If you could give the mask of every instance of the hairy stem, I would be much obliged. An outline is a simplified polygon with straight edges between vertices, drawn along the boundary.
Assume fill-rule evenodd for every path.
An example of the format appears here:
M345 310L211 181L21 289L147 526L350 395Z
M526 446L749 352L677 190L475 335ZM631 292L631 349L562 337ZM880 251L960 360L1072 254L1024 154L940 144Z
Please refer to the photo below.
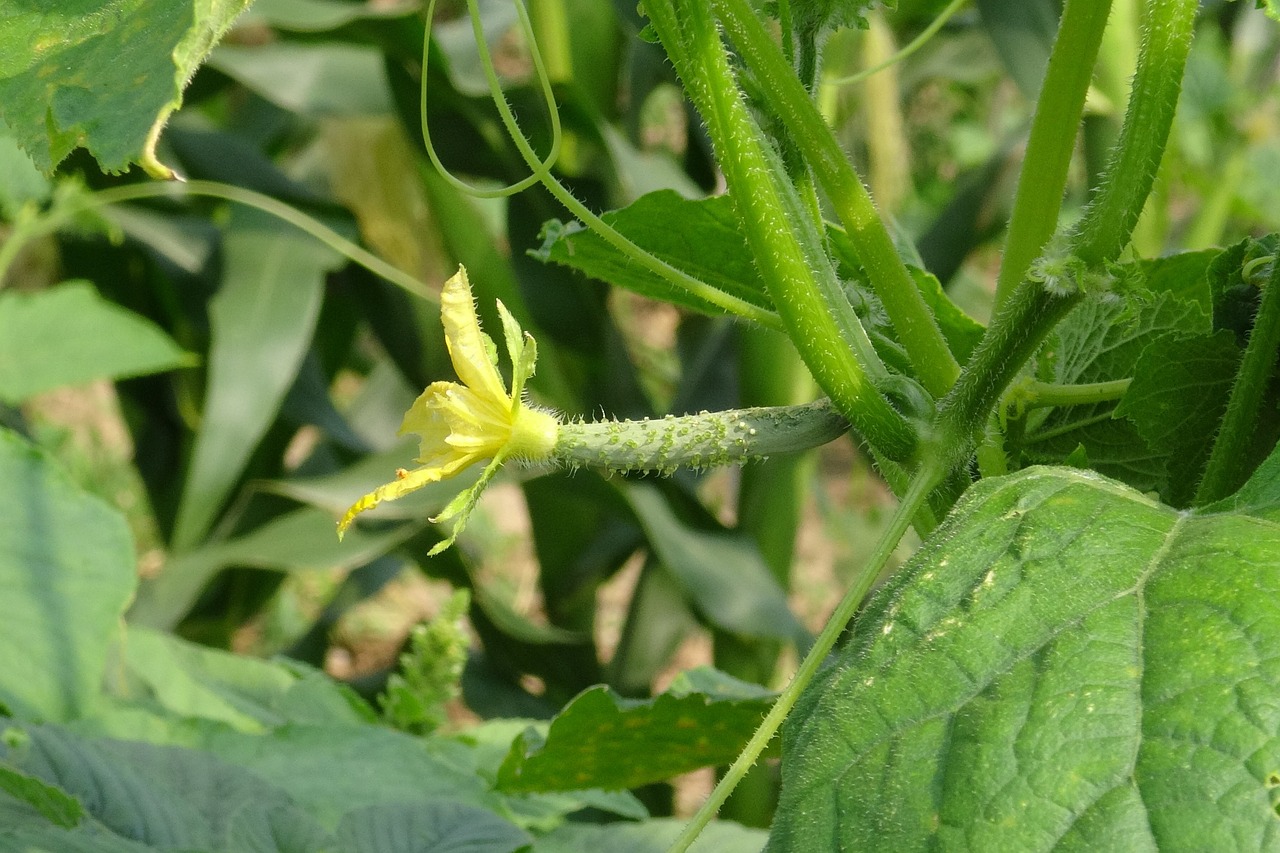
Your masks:
M854 245L860 261L884 307L922 385L935 397L943 396L953 383L960 370L931 313L897 252L888 231L868 193L815 104L747 0L712 0L715 11L746 64L753 70L769 110L783 122L836 211Z
M1004 301L1026 274L1031 264L1055 231L1086 95L1112 0L1068 0L1041 89L1021 171L995 297L997 305Z
M855 613L909 526L914 515L926 502L928 495L942 481L945 471L928 465L917 473L859 576L845 594L798 668L792 680L783 691L741 753L671 847L668 853L684 853L714 816L739 780L746 774L775 735L801 695L811 682L848 623Z
M1177 104L1192 38L1198 3L1194 0L1151 0L1148 5L1137 67L1120 137L1104 176L1072 241L1073 253L1088 264L1097 265L1117 257L1129 240L1152 186L1162 157Z
M1151 0L1148 10L1149 25L1141 46L1135 80L1119 142L1089 209L1067 242L1068 253L1095 269L1116 258L1127 243L1150 190L1169 135L1193 30L1196 0ZM1083 297L1079 287L1047 289L1025 278L1002 304L955 388L940 404L932 444L955 466L966 460L993 406L1048 332Z
M1234 383L1225 413L1215 440L1207 466L1195 496L1194 505L1202 506L1225 497L1241 486L1249 474L1247 467L1249 445L1280 348L1280 257L1271 260L1271 273L1263 288L1261 301L1243 358Z
M707 9L697 0L655 0L644 7L713 139L740 222L769 292L790 337L815 379L865 439L893 458L907 458L916 444L914 431L874 385L889 375L845 295L825 249L824 238L806 211L776 152L770 147L743 100L730 66L727 52ZM778 52L786 76L796 79Z

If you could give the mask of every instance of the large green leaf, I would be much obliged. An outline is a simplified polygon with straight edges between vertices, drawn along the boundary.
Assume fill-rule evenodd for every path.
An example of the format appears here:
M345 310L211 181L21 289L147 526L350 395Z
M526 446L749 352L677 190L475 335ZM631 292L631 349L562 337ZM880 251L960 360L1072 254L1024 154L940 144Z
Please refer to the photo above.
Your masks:
M311 853L325 848L328 835L278 788L200 751L105 739L85 739L53 727L0 725L7 730L0 742L0 757L25 773L54 785L77 798L94 821L83 830L148 845L148 849L275 853ZM122 849L108 844L102 850Z
M157 175L168 171L154 159L155 138L173 110L181 104L181 92L205 56L250 0L61 0L57 2L9 3L0 15L0 113L17 140L41 169L48 172L74 149L83 145L107 171L122 171L132 163L141 163Z
M91 283L73 280L36 293L0 292L0 401L16 404L31 396L61 386L78 384L99 378L122 378L172 369L192 362L170 337L150 321L99 297Z
M1194 304L1164 293L1155 296L1135 295L1123 301L1090 300L1079 307L1053 331L1038 356L1037 375L1042 381L1066 385L1108 381L1135 377L1142 354L1156 342L1167 336L1205 332L1209 327L1209 317ZM1147 441L1131 421L1118 416L1116 401L1037 410L1028 415L1021 449L1031 463L1048 463L1062 461L1079 446L1084 446L1090 465L1139 489L1153 490L1162 482L1168 449Z
M65 720L87 714L96 703L106 662L107 648L134 587L136 573L132 538L123 517L98 499L83 492L47 456L11 432L0 430L0 706L30 719Z
M1135 368L1134 381L1115 410L1115 417L1126 417L1151 447L1161 450L1163 462L1159 484L1162 497L1176 505L1184 505L1190 501L1211 448L1211 439L1226 407L1232 384L1242 354L1231 332L1223 330L1210 335L1190 336L1169 335L1158 340L1144 351Z
M621 790L661 781L702 767L731 763L774 700L772 692L712 670L697 670L683 675L668 691L650 700L625 700L605 686L593 687L575 697L553 720L545 738L531 728L515 740L498 774L498 787L506 792L599 789Z
M1192 851L1280 849L1274 798L1280 753L1280 523L1245 514L1178 512L1097 474L1041 467L973 486L914 559L871 600L838 660L805 692L784 735L784 789L770 850L1059 850Z
M290 796L327 827L337 827L343 816L354 810L407 799L448 799L481 807L500 808L502 799L488 791L488 784L467 766L465 758L453 755L449 745L437 739L425 740L376 726L300 725L286 725L267 735L253 735L230 731L210 731L202 746L225 761L253 771L255 775L285 790ZM465 756L466 749L456 747Z
M537 840L533 848L534 853L590 853L594 851L607 851L611 853L665 853L684 828L684 821L672 819L657 819L637 823L598 825L583 823L567 824ZM712 821L703 831L690 849L695 853L758 853L765 845L766 835L762 830L749 829L728 821Z
M181 717L220 721L247 732L262 732L289 723L357 723L374 721L372 710L325 675L297 663L269 662L192 644L174 636L132 625L122 645L123 662L129 678L122 692L157 703L169 713Z
M486 810L445 800L420 802L402 802L378 805L356 810L346 815L337 830L339 848L346 853L403 853L420 850L435 853L507 853L528 847L533 838L517 827Z
M246 465L256 445L268 429L298 371L311 340L323 295L324 274L338 265L339 256L292 227L257 212L234 212L224 243L225 269L222 286L209 307L213 341L209 357L208 384L200 429L197 436L175 526L173 544L176 550L188 550L204 536Z

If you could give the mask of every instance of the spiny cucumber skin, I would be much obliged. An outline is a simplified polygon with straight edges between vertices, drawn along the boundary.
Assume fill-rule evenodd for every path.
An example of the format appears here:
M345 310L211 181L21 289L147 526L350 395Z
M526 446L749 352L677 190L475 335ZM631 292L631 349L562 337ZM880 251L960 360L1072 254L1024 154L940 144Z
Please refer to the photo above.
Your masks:
M612 471L647 471L670 475L680 467L705 468L763 459L773 454L800 451L827 443L850 429L848 422L831 407L830 401L825 399L807 405L752 408L641 420L562 423L552 459L563 466L603 468Z

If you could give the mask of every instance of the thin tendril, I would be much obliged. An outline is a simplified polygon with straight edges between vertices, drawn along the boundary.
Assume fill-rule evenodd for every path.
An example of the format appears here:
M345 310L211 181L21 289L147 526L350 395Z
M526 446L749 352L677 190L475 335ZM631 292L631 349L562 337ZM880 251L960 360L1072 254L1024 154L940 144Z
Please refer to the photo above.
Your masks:
M297 228L362 267L416 296L436 303L440 299L424 282L390 264L312 217L281 201L245 188L212 181L195 180L191 181L171 181L118 186L80 196L49 212L20 235L16 233L0 250L3 260L0 264L0 280L11 256L21 245L9 246L15 241L22 243L59 229L80 213L115 204L154 198L180 198L187 195L217 198L263 211Z
M551 82L535 38L527 10L520 0L513 0L527 42L535 71L549 115L552 134L551 149L545 158L524 156L532 172L520 181L495 189L485 189L469 184L457 177L444 166L433 144L428 121L428 88L426 76L429 68L429 51L436 0L431 0L427 6L422 58L422 82L420 90L420 123L423 140L429 158L438 173L455 188L471 196L485 198L506 197L522 191L550 177L550 170L559 157L563 140L561 121ZM490 93L508 133L513 140L525 140L524 136L505 97L483 33L478 9L475 0L468 0L468 11L471 19L476 45Z
M907 45L891 56L874 66L854 74L844 77L828 79L824 81L825 85L836 86L848 85L859 82L909 57L921 48L927 42L957 13L968 0L953 0L920 34Z
M908 489L860 574L848 589L811 648L804 657L791 681L779 696L740 754L670 847L666 853L685 853L759 757L778 731L805 689L812 683L827 655L833 648L902 538L916 513L925 506L928 495L942 479L939 468L926 463L914 476Z
M532 172L528 177L512 185L496 190L480 190L464 183L448 172L435 154L428 131L426 105L426 67L430 34L430 17L434 10L435 0L428 5L428 21L423 50L422 111L422 131L429 157L442 176L462 192L482 197L504 196L513 194L539 182L571 213L592 231L641 267L678 288L726 312L779 331L784 328L776 313L722 291L674 267L643 249L609 225L577 199L550 171L559 152L561 135L558 112L550 82L537 47L530 19L520 0L515 0L522 28L529 43L535 69L552 115L553 141L552 155L545 159L540 158L516 121L504 96L485 41L476 0L468 0L476 46L485 69L490 92L512 141Z

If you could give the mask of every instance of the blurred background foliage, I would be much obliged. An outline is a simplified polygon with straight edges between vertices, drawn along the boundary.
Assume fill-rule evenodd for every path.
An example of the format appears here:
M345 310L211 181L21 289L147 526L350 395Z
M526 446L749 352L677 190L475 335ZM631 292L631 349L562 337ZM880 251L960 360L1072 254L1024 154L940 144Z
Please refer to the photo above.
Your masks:
M449 482L384 507L339 544L332 523L349 502L410 461L416 448L395 436L402 414L426 383L451 376L436 305L372 274L276 218L215 199L189 197L112 205L24 248L8 269L0 296L0 421L56 454L81 486L124 510L137 546L140 586L128 622L243 655L282 655L325 670L371 698L387 687L414 624L438 611L454 589L468 589L471 631L453 724L498 717L548 719L592 684L642 699L667 686L676 672L704 662L745 680L772 686L858 566L892 498L847 439L808 457L775 459L743 469L654 478L506 471L455 549L425 559L442 534L426 521L460 488ZM541 357L533 397L572 417L634 417L805 401L817 392L782 337L641 298L534 256L546 221L573 218L539 187L502 200L463 195L428 164L419 129L419 90L425 73L432 140L446 167L483 188L523 179L525 169L486 92L463 3L442 3L426 70L421 66L422 10L413 1L257 0L197 74L160 142L159 158L186 176L258 191L300 209L435 288L462 263L469 269L484 325L497 329L497 298L537 337ZM827 45L820 102L912 260L935 274L960 306L985 321L1022 144L1060 9L1053 0L980 0L963 6L921 50L864 81L835 82L881 62L921 32L948 3L900 0L897 10L873 13L868 30L837 32ZM659 48L637 36L641 22L629 0L539 0L530 7L566 130L555 174L594 210L618 209L657 189L700 199L720 187L710 150ZM1246 3L1205 2L1172 143L1134 248L1144 258L1280 228L1280 118L1276 30ZM1064 216L1076 214L1117 130L1141 24L1136 0L1115 0ZM59 195L143 182L138 172L107 176L81 151L47 179L0 133L0 211L10 222ZM547 124L525 42L507 2L479 4L507 95L540 152L547 149ZM767 826L775 787L768 769L738 792L727 816ZM642 792L652 814L671 813L674 789L663 782ZM100 353L77 346L87 335L102 342Z

